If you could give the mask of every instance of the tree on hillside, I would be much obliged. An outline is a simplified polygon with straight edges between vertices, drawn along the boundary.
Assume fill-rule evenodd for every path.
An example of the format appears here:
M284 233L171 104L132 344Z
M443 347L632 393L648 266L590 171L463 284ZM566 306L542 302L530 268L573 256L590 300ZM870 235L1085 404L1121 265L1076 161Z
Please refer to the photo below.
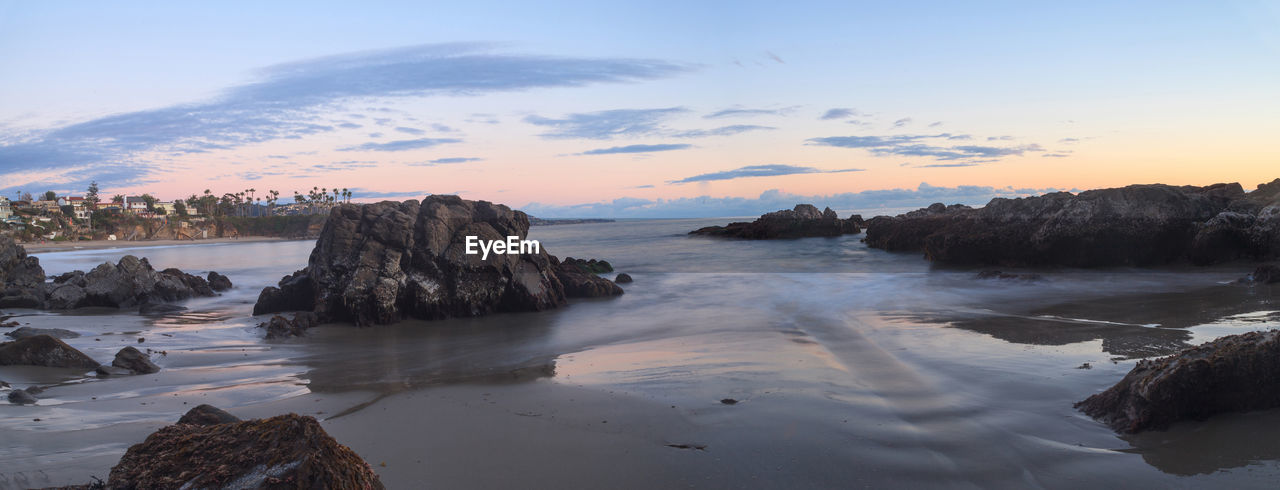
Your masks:
M176 200L174 203L174 210L175 214L179 217L187 217L188 215L187 207L182 200Z
M55 191L46 191L43 196L43 200L50 201L56 201L57 199L57 195Z
M96 210L100 201L99 192L99 188L95 180L88 186L85 198L85 202L90 211Z
M141 197L145 204L146 208L149 212L155 212L155 204L157 201L157 199L149 194L144 193Z
M23 192L19 200L30 202L33 200L33 195L29 192Z
M123 205L123 204L125 200L125 196L119 194L112 196L111 200L113 203Z

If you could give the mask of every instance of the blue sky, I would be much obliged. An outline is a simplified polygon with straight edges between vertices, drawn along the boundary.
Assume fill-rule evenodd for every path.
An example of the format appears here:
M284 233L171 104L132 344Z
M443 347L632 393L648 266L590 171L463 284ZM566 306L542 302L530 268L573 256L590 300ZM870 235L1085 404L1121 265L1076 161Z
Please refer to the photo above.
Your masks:
M447 193L501 202L547 216L679 216L753 214L784 206L773 198L824 200L839 208L855 195L914 205L950 197L975 202L1014 191L1103 187L1143 182L1183 184L1241 181L1247 188L1275 177L1280 106L1280 6L1269 1L1104 3L950 2L676 2L424 3L228 2L204 5L140 2L4 3L0 9L0 193L79 192L94 179L109 193L149 192L171 199L204 190L349 188L367 200Z

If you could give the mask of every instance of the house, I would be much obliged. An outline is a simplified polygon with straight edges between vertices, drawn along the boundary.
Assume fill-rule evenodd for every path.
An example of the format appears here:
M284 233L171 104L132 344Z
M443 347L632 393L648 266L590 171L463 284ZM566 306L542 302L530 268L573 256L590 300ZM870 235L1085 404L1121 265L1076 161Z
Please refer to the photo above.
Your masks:
M0 196L0 220L4 220L12 216L12 209L9 201L7 198Z
M59 197L57 201L59 207L72 206L74 218L82 220L89 219L91 212L84 197L75 197L65 196L63 197Z
M57 201L53 200L39 200L31 204L33 208L42 213L49 213L60 212L60 208Z
M177 214L175 207L174 202L166 202L158 201L154 203L154 207L157 213L162 213L166 215L172 216L176 216Z
M124 209L128 212L132 212L134 213L147 211L146 201L141 196L130 196L125 198Z

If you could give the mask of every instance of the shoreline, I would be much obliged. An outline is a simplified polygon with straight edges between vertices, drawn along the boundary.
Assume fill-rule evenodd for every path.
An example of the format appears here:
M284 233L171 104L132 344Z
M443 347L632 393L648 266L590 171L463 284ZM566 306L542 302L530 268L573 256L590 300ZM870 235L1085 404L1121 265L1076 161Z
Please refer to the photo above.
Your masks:
M195 245L229 243L252 243L259 242L309 240L309 238L292 238L252 236L237 238L215 238L192 240L143 240L137 241L101 240L34 243L20 243L26 250L28 254L36 254L91 250L155 247L166 246Z

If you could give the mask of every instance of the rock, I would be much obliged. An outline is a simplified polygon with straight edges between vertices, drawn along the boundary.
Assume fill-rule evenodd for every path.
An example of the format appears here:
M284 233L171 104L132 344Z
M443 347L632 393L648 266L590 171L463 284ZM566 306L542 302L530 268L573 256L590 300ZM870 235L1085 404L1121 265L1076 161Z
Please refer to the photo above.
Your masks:
M0 236L0 308L40 308L44 307L45 293L44 287L46 276L37 258L27 256L25 249L8 236Z
M1280 283L1280 265L1272 264L1258 266L1255 270L1248 278L1251 282L1263 284L1269 284Z
M739 401L735 399L730 398L727 398L720 400L720 403L727 405L734 405L738 403L739 403Z
M1038 281L1044 279L1040 274L1032 273L1007 273L997 270L985 270L977 273L976 278L981 279L1017 280L1026 281Z
M25 365L53 367L92 369L99 365L96 361L60 340L48 335L37 335L9 342L0 344L0 365Z
M311 312L300 312L295 314L293 320L280 315L273 316L269 321L259 324L259 328L263 328L267 331L266 336L267 339L278 339L297 336L304 336L306 330L320 324L316 314Z
M811 204L798 204L791 210L782 210L765 214L753 222L735 222L725 226L711 226L692 231L688 234L706 236L747 239L772 239L814 237L828 237L860 233L861 216L855 215L846 220L839 219L835 212L828 207L821 213Z
M100 377L119 376L126 376L135 374L132 370L111 365L99 365L94 371L96 375Z
M381 489L383 485L367 463L352 450L339 444L311 417L288 414L267 419L203 425L181 423L165 427L152 434L142 443L132 446L111 471L107 484L111 488L326 488Z
M11 390L7 396L10 403L22 405L25 404L36 404L38 400L35 396L27 391L19 389L19 390Z
M615 283L597 275L598 273L611 272L613 267L606 261L598 261L594 259L587 261L569 257L555 266L555 274L562 285L566 297L573 298L589 298L621 295L625 292ZM552 256L553 263L557 260Z
M15 339L20 339L36 335L48 335L60 339L78 338L81 334L65 329L51 328L47 329L43 328L22 327L3 334Z
M1280 256L1280 207L1276 208L1276 217L1263 213L1276 203L1262 205L1271 192L1262 188L1246 195L1239 184L1219 184L1203 187L1179 187L1158 184L1086 191L1077 195L1065 192L1016 199L995 198L982 208L937 205L895 217L876 217L867 222L866 244L889 251L922 251L930 261L952 264L983 264L1017 266L1059 266L1082 267L1119 266L1150 266L1184 261L1204 264L1242 258L1257 260Z
M120 350L116 355L111 365L115 367L129 370L132 374L151 374L159 371L160 367L151 362L149 355L141 352L131 345Z
M633 282L633 278L628 274L624 273L620 273L615 277L614 282L620 284L625 283L629 283Z
M305 268L281 280L279 287L264 289L254 309L255 314L302 310L316 312L320 321L350 321L358 325L391 323L403 318L434 319L477 316L495 312L540 311L565 305L566 288L558 274L559 264L544 250L518 254L490 254L486 260L479 254L466 254L468 235L480 240L526 239L529 225L526 214L493 203L436 195L417 201L337 205L332 210ZM613 292L584 275L571 278L588 293Z
M184 306L166 303L147 303L139 307L139 313L147 315L156 314L160 314L184 311L188 310L188 308Z
M145 258L141 259L128 254L116 264L104 263L88 272L75 271L57 276L52 283L46 285L49 309L60 310L94 306L124 308L142 305L163 304L199 296L208 297L216 295L204 279L172 268L157 272Z
M1184 420L1202 420L1219 413L1248 411L1280 407L1280 330L1227 336L1164 358L1141 361L1116 385L1075 405L1079 409L1120 432L1133 433L1167 428L1173 423Z
M214 271L209 271L207 278L207 282L212 290L217 291L224 291L232 288L233 284L227 276L218 273Z
M239 422L242 420L225 411L207 404L203 404L191 409L178 420L177 424L188 424L200 426L205 426Z

